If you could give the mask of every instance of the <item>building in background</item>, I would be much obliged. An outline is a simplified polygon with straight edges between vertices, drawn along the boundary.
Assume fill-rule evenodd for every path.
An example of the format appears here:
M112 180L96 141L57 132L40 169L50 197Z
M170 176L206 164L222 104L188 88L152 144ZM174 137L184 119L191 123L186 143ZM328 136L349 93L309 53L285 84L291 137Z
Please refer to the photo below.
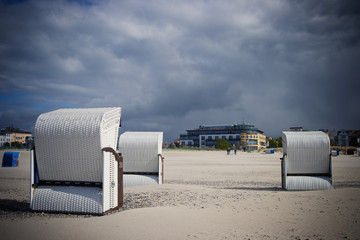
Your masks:
M222 138L227 140L234 148L245 148L249 150L259 149L266 148L266 137L262 131L258 129L253 125L242 123L241 124L223 125L200 125L199 128L191 130L186 130L187 134L180 134L180 145L199 147L215 147L218 139Z
M8 127L4 129L1 129L0 132L0 147L7 146L5 145L11 146L15 144L20 145L25 145L27 144L27 140L32 139L32 133L30 132L19 129L19 128Z
M303 127L290 127L290 131L294 131L299 132L303 131Z
M0 132L0 147L6 146L6 145L10 146L11 142L11 133L4 132Z
M342 131L338 131L338 133L335 139L336 139L338 147L339 146L346 146L344 147L351 146L359 146L360 142L360 130L340 130Z

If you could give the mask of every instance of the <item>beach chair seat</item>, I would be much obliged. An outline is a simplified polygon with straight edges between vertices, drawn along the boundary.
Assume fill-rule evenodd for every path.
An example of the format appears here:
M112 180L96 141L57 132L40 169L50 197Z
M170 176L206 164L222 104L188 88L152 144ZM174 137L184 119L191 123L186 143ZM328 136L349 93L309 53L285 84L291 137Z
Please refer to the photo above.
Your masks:
M39 115L35 125L34 134L35 148L32 152L31 167L31 197L30 206L33 211L63 212L94 214L102 214L107 211L121 207L123 202L122 181L122 158L115 151L117 144L121 112L121 108L91 108L87 109L61 109Z
M281 167L282 167L282 188L288 190L325 190L333 188L332 181L332 169L330 149L330 141L328 135L319 131L311 131L307 132L282 132L283 150L283 155Z
M162 150L163 132L126 132L121 134L119 140L119 151L122 153L124 164L123 172L124 170L123 181L124 187L155 184L163 184L163 163Z
M145 173L124 173L123 178L124 187L137 186L146 185L161 184L161 182L159 182L159 178L158 174L148 175L143 174Z

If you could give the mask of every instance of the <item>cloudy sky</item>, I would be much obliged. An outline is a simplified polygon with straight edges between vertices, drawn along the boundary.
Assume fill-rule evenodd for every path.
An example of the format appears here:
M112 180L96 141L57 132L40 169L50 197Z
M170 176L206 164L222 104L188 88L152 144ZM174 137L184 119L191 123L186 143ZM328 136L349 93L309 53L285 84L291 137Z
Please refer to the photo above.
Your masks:
M122 107L122 130L164 131L166 141L172 141L187 129L192 129L204 124L238 123L244 121L253 124L268 136L281 136L281 131L293 126L301 126L309 130L326 129L360 129L360 1L325 0L320 1L263 0L213 1L209 0L153 1L84 0L30 1L2 0L0 6L0 129L10 125L32 131L39 114L60 108L77 107Z

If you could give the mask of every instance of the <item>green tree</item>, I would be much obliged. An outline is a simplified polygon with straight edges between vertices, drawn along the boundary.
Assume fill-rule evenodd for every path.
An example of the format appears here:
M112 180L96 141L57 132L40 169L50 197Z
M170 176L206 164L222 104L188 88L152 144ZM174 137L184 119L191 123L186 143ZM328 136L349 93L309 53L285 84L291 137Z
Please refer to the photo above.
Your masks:
M330 139L330 146L337 146L337 142L333 139Z
M283 147L282 142L282 137L278 137L280 138L277 138L278 143L278 147Z
M269 142L269 147L272 148L282 147L282 137L279 137L275 139L270 139Z
M225 150L232 147L232 146L226 139L220 138L221 139L217 139L217 143L215 147L217 149Z
M20 148L22 147L22 144L18 142L11 142L11 147Z
M277 146L277 140L275 139L269 139L269 147L272 148L276 148Z

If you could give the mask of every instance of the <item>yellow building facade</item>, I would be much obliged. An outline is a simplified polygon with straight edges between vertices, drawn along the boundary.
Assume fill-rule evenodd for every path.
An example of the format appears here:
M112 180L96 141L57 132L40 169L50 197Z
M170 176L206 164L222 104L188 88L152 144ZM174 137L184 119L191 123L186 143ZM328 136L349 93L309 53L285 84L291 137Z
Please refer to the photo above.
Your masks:
M266 136L260 133L242 133L240 134L241 142L241 146L247 146L247 148L252 149L262 149L266 148Z
M32 137L32 134L28 133L11 133L11 142L16 142L21 144L25 144L26 142L26 137Z

